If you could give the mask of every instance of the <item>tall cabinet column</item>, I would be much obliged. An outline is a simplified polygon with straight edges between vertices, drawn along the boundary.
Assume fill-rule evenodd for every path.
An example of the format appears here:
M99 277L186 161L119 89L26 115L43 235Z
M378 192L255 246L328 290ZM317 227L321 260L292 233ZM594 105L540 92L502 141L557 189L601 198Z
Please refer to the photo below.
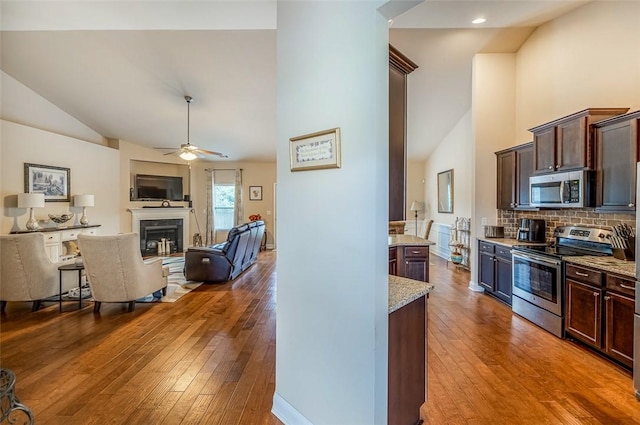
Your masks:
M389 221L396 221L405 220L406 202L406 126L407 104L407 75L419 67L395 48L389 44Z

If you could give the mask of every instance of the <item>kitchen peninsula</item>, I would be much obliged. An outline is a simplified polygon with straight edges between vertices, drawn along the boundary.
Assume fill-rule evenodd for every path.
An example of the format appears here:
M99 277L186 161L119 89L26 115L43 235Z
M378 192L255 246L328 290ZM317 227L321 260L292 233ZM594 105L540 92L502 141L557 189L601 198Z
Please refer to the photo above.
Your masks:
M426 402L427 386L427 309L429 292L434 289L432 284L390 275L389 280L389 314L388 337L388 424L411 423L417 423L419 419L421 406Z

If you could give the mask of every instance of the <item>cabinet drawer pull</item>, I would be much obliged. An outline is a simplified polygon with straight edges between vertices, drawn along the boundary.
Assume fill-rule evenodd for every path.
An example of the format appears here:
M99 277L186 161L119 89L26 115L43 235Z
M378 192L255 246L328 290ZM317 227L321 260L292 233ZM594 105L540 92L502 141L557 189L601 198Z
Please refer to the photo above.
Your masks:
M620 284L621 287L625 289L634 290L635 290L635 287L629 286L624 284Z
M420 251L412 251L413 254L420 254Z
M575 270L575 274L579 276L586 277L590 276L589 275L588 273L583 273L576 271Z

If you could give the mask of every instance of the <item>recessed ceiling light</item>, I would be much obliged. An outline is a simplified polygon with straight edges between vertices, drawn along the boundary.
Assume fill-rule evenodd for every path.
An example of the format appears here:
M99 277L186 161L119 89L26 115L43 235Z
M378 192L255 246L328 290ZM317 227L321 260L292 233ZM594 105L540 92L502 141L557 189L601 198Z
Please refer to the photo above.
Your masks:
M484 18L477 18L472 21L472 24L481 24L486 22L486 19Z

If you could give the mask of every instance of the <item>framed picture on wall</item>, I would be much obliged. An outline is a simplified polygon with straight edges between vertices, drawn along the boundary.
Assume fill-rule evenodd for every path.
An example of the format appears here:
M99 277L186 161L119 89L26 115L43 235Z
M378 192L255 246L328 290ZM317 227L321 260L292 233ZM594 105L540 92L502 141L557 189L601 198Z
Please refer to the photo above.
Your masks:
M296 171L320 169L337 168L341 168L340 128L331 129L296 137L290 139L290 165L291 171Z
M45 196L45 202L70 202L70 169L61 167L36 164L24 163L24 193L43 193Z
M249 199L252 200L262 200L262 186L250 186L249 189Z

